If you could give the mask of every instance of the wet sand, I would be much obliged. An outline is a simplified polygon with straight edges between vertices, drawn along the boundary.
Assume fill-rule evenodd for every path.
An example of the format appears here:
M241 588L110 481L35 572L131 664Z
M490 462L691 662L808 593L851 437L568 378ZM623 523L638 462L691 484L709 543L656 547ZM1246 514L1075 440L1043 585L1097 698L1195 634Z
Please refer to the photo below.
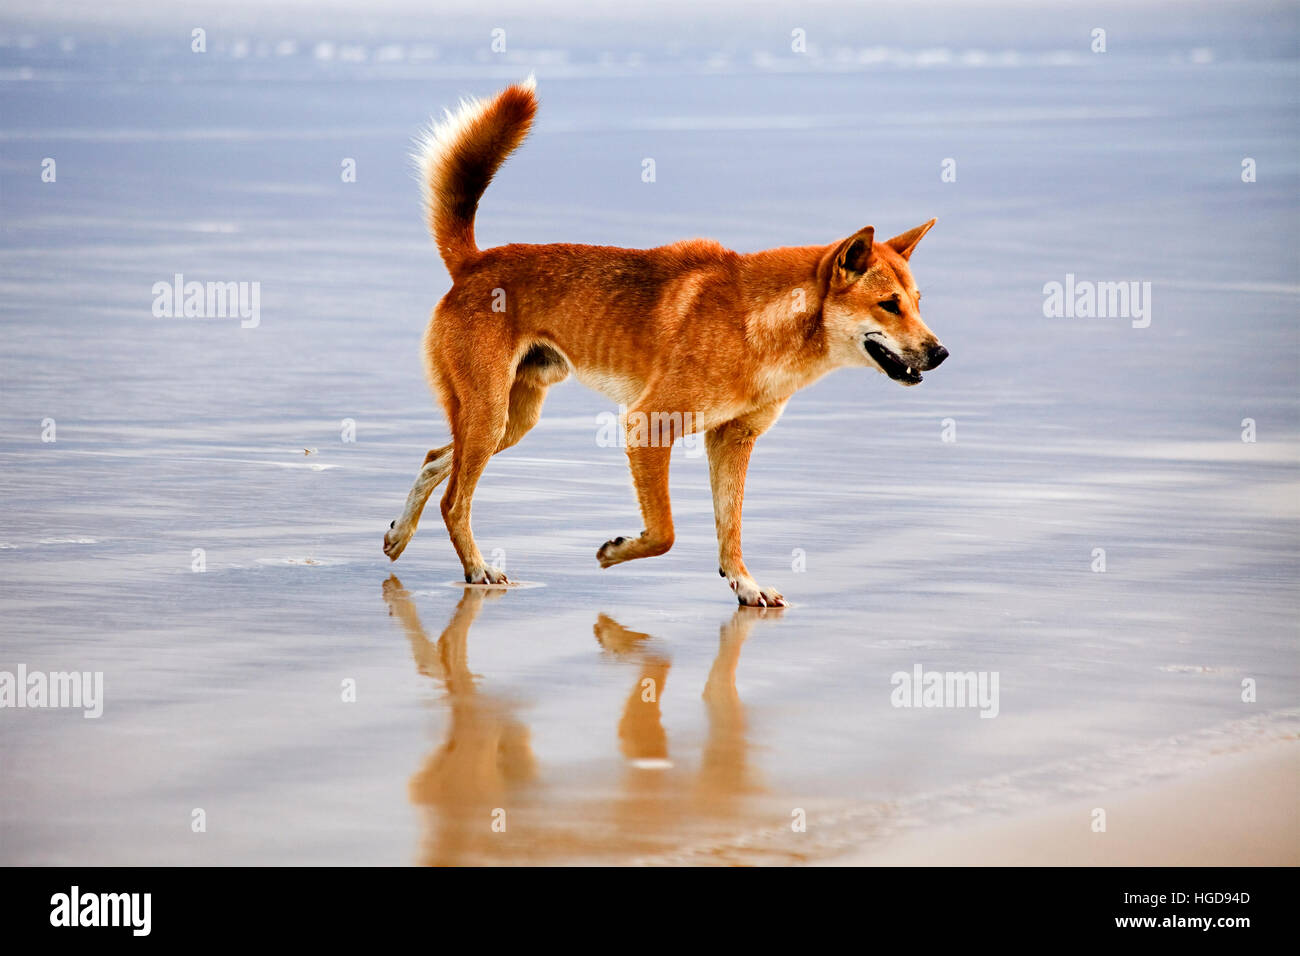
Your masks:
M1211 758L1202 770L1150 788L1097 794L1093 799L1022 816L1014 821L943 828L890 841L876 847L831 858L830 866L1294 866L1300 863L1300 744L1293 740L1246 754ZM1095 810L1105 810L1105 831L1094 830Z

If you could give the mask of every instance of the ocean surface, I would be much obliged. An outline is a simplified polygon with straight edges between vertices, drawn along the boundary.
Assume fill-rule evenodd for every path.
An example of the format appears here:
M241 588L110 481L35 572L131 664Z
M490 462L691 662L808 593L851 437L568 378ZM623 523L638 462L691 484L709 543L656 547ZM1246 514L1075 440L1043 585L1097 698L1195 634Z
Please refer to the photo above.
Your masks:
M1253 5L1254 19L1205 8L1171 26L1164 6L1093 54L1086 20L1007 28L946 22L932 40L918 12L896 40L856 24L795 54L779 9L738 30L703 17L674 44L673 21L563 29L513 13L506 53L491 53L491 21L308 24L237 5L246 20L208 30L206 53L192 53L190 25L144 11L115 25L74 4L66 23L5 13L0 32L0 672L102 672L103 711L0 707L0 864L772 863L806 861L915 827L1021 811L1069 794L1114 792L1300 731L1297 573L1300 569L1300 30L1294 5ZM919 387L904 390L873 371L840 371L797 395L753 455L745 501L745 555L753 576L793 602L785 611L740 610L718 574L706 459L683 447L673 457L676 545L668 555L601 571L595 548L641 527L623 452L600 441L608 401L571 381L552 390L540 425L488 466L475 499L475 533L484 554L531 588L467 590L434 504L398 563L380 550L427 450L448 440L420 363L422 329L450 280L425 232L407 151L430 114L532 72L543 100L534 134L489 189L478 214L479 245L557 240L647 247L701 234L740 250L835 241L870 223L885 237L938 217L912 259L928 322L953 355ZM1149 283L1146 318L1046 317L1044 285L1067 281ZM257 319L155 316L156 284L189 281L258 284ZM998 708L895 706L896 673L996 674Z

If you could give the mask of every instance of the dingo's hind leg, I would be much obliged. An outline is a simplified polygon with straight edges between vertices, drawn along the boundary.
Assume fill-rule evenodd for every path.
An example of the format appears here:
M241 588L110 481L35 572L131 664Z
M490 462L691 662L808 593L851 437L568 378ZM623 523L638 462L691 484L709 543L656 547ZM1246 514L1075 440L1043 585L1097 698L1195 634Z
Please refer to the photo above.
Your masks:
M552 385L564 380L569 374L567 362L558 353L546 346L535 346L525 356L516 370L509 397L508 419L505 432L496 450L500 452L518 443L539 420L547 390Z
M473 362L460 365L456 382L446 385L450 392L444 405L448 412L453 434L453 448L450 478L441 503L441 511L452 543L462 563L467 583L510 583L503 572L486 564L470 530L472 498L482 472L492 455L518 442L538 419L545 393L544 379L526 360L516 368L506 363L499 365L485 360L484 348Z
M449 444L429 451L406 500L402 514L390 524L390 528L384 535L384 553L394 561L401 555L414 533L426 504L433 490L450 474L453 446Z
M529 352L516 371L509 393L507 419L503 432L492 453L502 451L518 443L539 420L548 387L568 376L567 365L559 355L539 347ZM453 437L453 442L430 451L409 493L401 516L392 522L384 537L384 553L394 560L401 555L414 533L426 504L434 489L452 474L456 443ZM460 417L461 402L440 374L435 380L449 418ZM476 431L480 425L469 425Z

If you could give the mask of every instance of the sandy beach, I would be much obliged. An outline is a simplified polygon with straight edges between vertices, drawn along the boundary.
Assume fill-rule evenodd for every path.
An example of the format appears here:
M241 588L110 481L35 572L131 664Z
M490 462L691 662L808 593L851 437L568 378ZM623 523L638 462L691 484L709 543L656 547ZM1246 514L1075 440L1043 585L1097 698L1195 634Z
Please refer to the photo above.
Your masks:
M845 866L1294 866L1300 863L1300 742L1292 740L1247 753L1210 758L1203 769L1148 788L1098 793L1095 798L1062 805L1007 821L975 823L915 834L825 860L824 865ZM1104 833L1093 830L1094 811L1100 807L1106 811Z

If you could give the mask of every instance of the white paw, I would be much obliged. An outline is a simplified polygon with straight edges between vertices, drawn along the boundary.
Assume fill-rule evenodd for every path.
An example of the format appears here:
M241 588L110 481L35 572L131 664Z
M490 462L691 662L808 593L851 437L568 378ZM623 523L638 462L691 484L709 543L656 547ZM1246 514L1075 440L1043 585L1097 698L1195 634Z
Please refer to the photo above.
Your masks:
M401 555L413 535L413 530L404 526L400 527L395 520L390 525L390 529L385 532L383 550L384 554L394 561Z
M510 583L504 572L492 567L484 566L466 572L465 577L466 582L472 584L506 584Z
M784 598L776 589L763 588L751 577L747 575L736 577L728 576L728 581L737 598L740 605L755 607L783 607L786 603Z

